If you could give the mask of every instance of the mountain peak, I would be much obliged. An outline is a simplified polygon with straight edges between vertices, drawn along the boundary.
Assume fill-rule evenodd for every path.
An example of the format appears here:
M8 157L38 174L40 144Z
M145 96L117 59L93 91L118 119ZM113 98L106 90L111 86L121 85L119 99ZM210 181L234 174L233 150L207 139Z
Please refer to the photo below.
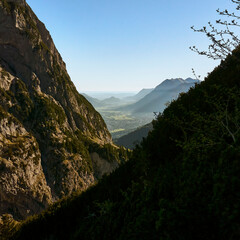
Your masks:
M136 102L127 106L124 106L120 109L124 109L135 114L143 114L157 112L162 112L165 108L167 103L178 97L179 93L184 92L186 92L197 83L200 81L196 80L193 79L189 78L185 80L181 78L174 78L170 79L166 79L152 90L150 89L149 93L144 96L139 100Z
M185 82L184 81L182 78L175 78L170 79L167 79L165 80L156 87L155 90L158 90L164 88L171 88L176 87L176 86L181 84Z
M164 88L172 88L177 86L181 84L190 83L191 83L191 84L200 82L199 80L195 79L193 79L189 77L190 78L186 78L185 80L181 78L177 78L167 79L165 80L161 83L155 88L156 90Z

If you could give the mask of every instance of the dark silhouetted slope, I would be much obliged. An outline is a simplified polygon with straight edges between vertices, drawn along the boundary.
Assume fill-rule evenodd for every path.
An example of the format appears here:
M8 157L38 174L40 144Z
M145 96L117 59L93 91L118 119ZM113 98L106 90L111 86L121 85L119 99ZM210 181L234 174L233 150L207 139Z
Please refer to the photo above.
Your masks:
M148 134L151 129L152 131L152 123L150 123L145 125L141 127L140 127L133 131L121 137L114 140L114 142L118 145L123 146L126 148L132 149L138 144L140 144L143 139L143 138L147 137Z

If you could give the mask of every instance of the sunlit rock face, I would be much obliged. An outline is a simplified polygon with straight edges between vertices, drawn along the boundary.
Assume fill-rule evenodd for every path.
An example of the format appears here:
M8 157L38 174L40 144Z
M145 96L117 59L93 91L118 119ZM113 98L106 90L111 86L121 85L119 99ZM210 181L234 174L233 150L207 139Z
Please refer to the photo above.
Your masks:
M65 64L55 46L49 33L24 0L1 0L0 5L0 214L10 213L17 219L22 219L31 214L38 213L44 209L52 202L75 191L82 191L95 182L96 176L100 176L104 173L108 173L117 167L121 159L104 159L109 165L104 162L104 166L98 164L93 166L91 155L100 149L104 150L105 144L118 151L118 148L112 144L111 136L101 116L83 96L78 93L67 72ZM90 146L98 146L97 150Z

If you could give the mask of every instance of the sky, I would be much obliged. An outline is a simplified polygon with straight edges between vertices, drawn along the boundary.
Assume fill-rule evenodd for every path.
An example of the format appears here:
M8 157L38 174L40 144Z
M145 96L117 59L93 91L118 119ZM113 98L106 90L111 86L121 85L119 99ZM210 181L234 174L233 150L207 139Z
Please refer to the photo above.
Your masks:
M219 17L215 9L231 9L234 5L229 0L112 0L26 0L41 21L45 24L51 35L58 50L66 63L68 72L79 92L96 91L112 91L116 92L133 91L138 91L144 88L153 88L166 79L194 77L192 73L192 67L202 79L217 66L219 62L197 54L189 50L189 46L196 46L203 50L207 48L209 42L205 36L199 33L195 33L189 28L193 25L198 28L206 25L208 21L215 22Z

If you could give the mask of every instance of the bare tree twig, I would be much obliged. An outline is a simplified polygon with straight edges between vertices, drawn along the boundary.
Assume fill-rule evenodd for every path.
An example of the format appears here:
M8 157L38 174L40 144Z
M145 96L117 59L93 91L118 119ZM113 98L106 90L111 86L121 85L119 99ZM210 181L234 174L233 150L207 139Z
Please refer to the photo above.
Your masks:
M218 14L224 17L230 18L230 21L220 19L215 21L218 26L221 26L220 29L216 27L210 22L208 22L208 25L201 28L197 29L193 26L190 28L195 32L199 32L205 34L211 42L209 45L207 50L200 50L195 46L191 46L190 49L200 55L204 55L211 59L218 60L224 60L240 43L240 39L237 34L236 34L229 28L240 27L240 25L237 20L239 20L240 16L234 12L230 13L227 9L223 11L217 10ZM237 5L236 8L237 11L240 10L240 0L231 0L231 2Z

